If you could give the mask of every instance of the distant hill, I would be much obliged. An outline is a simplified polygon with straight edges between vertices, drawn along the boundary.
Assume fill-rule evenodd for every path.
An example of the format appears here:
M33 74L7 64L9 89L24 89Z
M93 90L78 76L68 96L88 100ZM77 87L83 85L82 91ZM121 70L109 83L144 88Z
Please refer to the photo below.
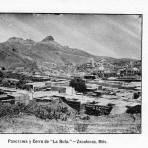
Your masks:
M108 57L101 57L92 55L84 51L78 49L70 48L67 46L63 46L56 42L52 36L48 36L39 42L36 42L30 39L25 39L14 37L9 38L6 42L0 43L0 66L3 66L9 69L13 69L17 66L22 66L31 70L33 68L37 68L45 62L48 63L54 63L58 65L63 65L69 63L78 64L88 62L92 57L96 60L103 59L107 60L109 62L117 62L120 60Z

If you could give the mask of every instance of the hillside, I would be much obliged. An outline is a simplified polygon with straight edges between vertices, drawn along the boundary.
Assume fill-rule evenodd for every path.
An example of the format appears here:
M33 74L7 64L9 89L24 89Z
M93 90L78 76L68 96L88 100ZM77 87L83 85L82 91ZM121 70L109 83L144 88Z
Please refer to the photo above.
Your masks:
M0 66L3 66L7 69L12 69L18 66L22 66L28 69L36 68L40 67L43 63L54 63L58 65L62 65L70 63L77 64L88 62L90 58L94 58L96 60L104 59L107 62L111 63L118 62L118 61L122 62L122 60L120 60L108 57L103 57L95 56L81 50L70 48L67 46L63 46L56 42L52 36L48 36L39 42L36 42L30 39L25 39L14 37L9 38L6 42L0 43Z
M46 38L39 42L36 42L32 40L28 39L24 40L25 39L13 37L8 39L6 42L0 43L0 66L3 66L7 68L13 68L17 66L22 66L27 67L32 65L34 66L42 63L43 62L52 62L58 64L73 63L75 64L80 63L87 62L91 55L83 51L76 49L70 48L67 46L63 46L54 41L54 38L51 36L46 37Z

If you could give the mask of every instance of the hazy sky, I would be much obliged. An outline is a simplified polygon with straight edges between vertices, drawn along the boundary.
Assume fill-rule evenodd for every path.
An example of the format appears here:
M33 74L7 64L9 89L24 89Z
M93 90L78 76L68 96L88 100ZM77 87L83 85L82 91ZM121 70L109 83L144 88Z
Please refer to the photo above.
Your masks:
M80 15L62 14L58 15L50 14L0 14L0 42L6 41L9 38L15 36L15 37L30 38L36 41L40 41L48 35L52 35L55 39L58 42L62 45L66 45L73 48L77 48L88 52L95 55L104 56L109 56L119 58L123 58L127 57L134 58L140 58L141 54L141 18L137 15Z

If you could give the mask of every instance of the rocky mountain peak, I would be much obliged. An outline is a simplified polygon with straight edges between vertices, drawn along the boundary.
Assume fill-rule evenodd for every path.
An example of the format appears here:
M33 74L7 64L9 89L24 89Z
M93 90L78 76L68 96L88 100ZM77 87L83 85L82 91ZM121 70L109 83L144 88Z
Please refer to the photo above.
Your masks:
M31 39L25 39L17 37L11 37L6 41L16 43L30 44L34 44L36 42Z
M53 36L48 36L46 37L42 40L43 42L54 41L54 40Z
M23 38L15 37L11 37L7 40L11 42L11 41L20 42L18 41L23 41Z

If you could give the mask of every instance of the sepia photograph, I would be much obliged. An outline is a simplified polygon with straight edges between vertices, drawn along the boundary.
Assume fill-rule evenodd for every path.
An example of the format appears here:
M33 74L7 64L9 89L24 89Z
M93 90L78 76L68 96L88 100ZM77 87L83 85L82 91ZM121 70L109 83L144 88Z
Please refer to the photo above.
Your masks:
M143 14L125 14L73 13L0 13L0 134L93 134L142 134L142 91L141 87L142 83L142 36Z

